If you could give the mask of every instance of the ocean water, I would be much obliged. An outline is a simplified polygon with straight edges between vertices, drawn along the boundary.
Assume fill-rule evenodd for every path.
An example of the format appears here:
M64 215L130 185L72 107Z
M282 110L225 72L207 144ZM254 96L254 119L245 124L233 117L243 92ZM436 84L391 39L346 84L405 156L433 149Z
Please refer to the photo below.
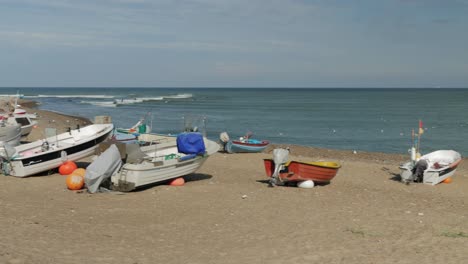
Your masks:
M221 132L226 131L233 139L252 131L256 139L265 139L274 143L293 144L338 149L394 153L406 153L411 145L411 129L418 130L418 119L423 121L425 132L421 138L421 149L423 154L440 149L453 149L468 156L468 105L465 100L468 96L468 89L314 89L218 88L31 88L20 88L19 93L24 94L25 98L39 101L41 109L57 111L68 114L82 116L92 119L97 115L111 115L116 127L130 127L148 112L152 113L153 131L160 133L173 133L183 130L184 118L191 119L206 118L206 131L209 138L217 140ZM2 88L0 94L16 94L17 88Z

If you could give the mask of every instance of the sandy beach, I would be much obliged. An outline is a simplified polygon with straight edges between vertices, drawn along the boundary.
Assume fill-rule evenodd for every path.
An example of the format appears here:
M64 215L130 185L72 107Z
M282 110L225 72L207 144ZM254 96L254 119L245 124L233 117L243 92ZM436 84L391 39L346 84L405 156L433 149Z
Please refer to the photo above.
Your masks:
M197 173L185 177L187 183L181 187L158 185L135 192L120 194L89 194L84 191L76 192L67 190L64 177L57 174L25 178L0 176L0 263L169 263L357 263L468 263L468 163L466 158L459 167L451 183L432 186L421 184L405 185L396 180L399 173L398 166L409 156L392 154L358 152L291 146L291 158L299 160L328 160L341 162L342 167L331 184L310 189L287 187L268 188L262 159L272 157L273 145L261 154L232 154L218 153L210 157ZM37 140L45 127L55 126L61 133L69 126L89 124L90 120L39 110L28 104L22 104L28 112L38 114L39 125L26 140Z

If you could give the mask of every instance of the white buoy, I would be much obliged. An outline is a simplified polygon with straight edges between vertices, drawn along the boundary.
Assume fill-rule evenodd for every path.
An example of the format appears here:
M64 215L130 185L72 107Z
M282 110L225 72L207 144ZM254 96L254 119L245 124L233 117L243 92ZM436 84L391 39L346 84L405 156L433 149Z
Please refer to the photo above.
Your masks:
M311 180L307 180L305 181L301 181L297 183L297 187L302 188L313 188L315 185L313 181Z

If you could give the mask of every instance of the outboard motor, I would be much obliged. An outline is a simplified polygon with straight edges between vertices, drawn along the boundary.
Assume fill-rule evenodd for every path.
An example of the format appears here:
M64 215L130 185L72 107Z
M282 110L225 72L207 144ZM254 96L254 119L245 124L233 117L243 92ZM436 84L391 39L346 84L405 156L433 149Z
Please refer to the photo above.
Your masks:
M401 181L407 184L411 182L422 182L424 177L424 172L428 167L428 162L424 159L420 159L415 163L411 161L404 164L400 166L401 172L400 177L401 175Z
M421 159L415 164L414 175L415 181L419 182L423 182L424 176L424 172L428 167L428 163L425 159Z
M41 151L44 152L48 151L49 149L49 143L46 141L44 141L41 146Z
M400 175L401 179L402 182L408 184L415 181L414 172L414 163L415 162L411 161L400 166L401 171Z
M277 185L283 185L283 183L279 176L280 171L284 168L284 164L288 161L289 157L289 149L283 149L279 148L273 150L273 158L275 165L275 169L270 180L269 185L271 187L273 187Z

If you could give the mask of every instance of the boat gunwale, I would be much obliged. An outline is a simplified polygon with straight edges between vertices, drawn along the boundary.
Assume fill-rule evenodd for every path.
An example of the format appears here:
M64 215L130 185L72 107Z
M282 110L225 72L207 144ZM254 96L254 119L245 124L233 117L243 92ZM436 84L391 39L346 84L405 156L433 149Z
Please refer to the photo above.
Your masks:
M266 146L271 143L270 142L266 140L262 140L261 143L251 143L243 142L235 140L231 140L232 144L235 144L245 146L258 147L262 147Z

